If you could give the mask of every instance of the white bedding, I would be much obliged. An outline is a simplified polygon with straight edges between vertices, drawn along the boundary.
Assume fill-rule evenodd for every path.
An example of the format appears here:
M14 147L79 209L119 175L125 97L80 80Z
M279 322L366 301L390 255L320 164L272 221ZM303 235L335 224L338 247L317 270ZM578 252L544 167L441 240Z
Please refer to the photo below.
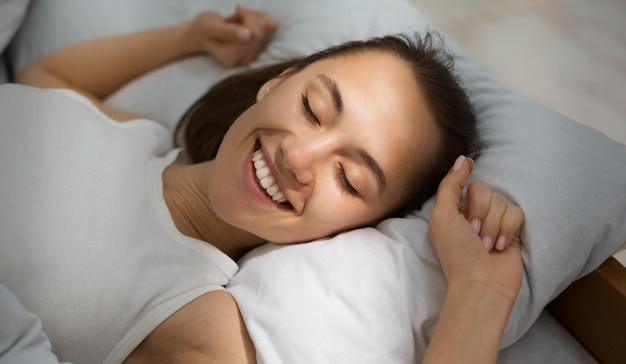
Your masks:
M477 162L473 178L485 180L524 209L526 221L522 236L525 277L520 296L507 326L502 346L507 348L531 329L529 336L503 351L502 362L588 362L589 357L541 311L545 305L575 279L589 272L622 247L626 239L626 147L547 108L507 87L483 66L456 48L458 69L477 112L480 133L488 148ZM405 218L387 220L376 227L358 230L310 244L287 246L266 245L253 251L240 262L240 271L226 288L236 297L257 350L260 363L379 362L411 363L419 361L431 335L445 291L445 282L427 237L428 203L423 210ZM78 0L35 1L8 55L18 69L50 50L72 42L113 33L169 24L187 19L207 7L227 13L235 9L232 1L185 0L174 3L167 0L148 0L93 2ZM404 31L421 31L430 26L420 13L402 0L361 0L298 2L283 0L244 0L237 3L265 10L280 23L275 39L256 65L298 56L342 41ZM108 100L111 105L146 115L172 128L181 114L209 85L231 73L206 57L196 57L173 64L135 81ZM563 339L548 346L553 332ZM539 324L530 329L539 316Z

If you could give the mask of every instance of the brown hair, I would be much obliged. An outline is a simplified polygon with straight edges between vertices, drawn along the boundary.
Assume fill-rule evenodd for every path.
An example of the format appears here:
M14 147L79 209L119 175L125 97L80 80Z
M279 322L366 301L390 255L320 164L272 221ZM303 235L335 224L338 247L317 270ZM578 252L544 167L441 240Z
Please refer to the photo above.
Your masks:
M434 194L441 180L459 155L469 155L477 157L480 152L481 145L476 129L476 121L472 106L453 69L454 64L452 55L446 49L439 33L428 32L421 36L416 34L412 37L403 34L374 38L362 41L352 41L317 52L305 58L293 60L234 75L223 80L215 85L189 108L177 126L174 135L176 141L184 132L184 143L193 163L209 160L214 158L226 132L239 115L255 103L258 90L267 81L278 76L285 70L292 67L294 74L315 62L327 58L353 55L365 51L374 51L390 53L407 62L413 71L416 82L422 90L429 108L440 131L440 145L437 158L431 162L428 170L423 173L405 204L393 214L399 216L413 209L420 208L425 201Z

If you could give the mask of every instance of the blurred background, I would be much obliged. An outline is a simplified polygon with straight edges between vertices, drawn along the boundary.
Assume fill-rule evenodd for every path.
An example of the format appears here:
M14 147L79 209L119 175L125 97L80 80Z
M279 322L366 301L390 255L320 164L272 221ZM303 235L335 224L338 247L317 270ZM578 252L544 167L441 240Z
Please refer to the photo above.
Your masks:
M490 66L506 83L576 121L597 129L614 139L626 145L626 0L409 0L438 28L463 47L466 52ZM617 254L617 258L626 266L626 251Z

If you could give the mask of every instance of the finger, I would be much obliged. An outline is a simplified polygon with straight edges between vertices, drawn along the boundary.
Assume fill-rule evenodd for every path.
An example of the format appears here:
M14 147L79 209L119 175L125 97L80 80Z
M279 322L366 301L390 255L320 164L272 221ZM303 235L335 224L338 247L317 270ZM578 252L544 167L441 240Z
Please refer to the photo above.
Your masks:
M237 5L234 13L224 19L228 22L233 22L242 23L243 21L242 14L241 16L243 7L241 5Z
M488 184L481 181L474 181L468 185L462 204L461 210L476 232L478 234L481 230L483 221L487 215L491 201L491 189Z
M508 205L506 211L502 217L499 235L495 244L495 249L502 251L509 245L520 240L520 233L524 220L522 209L517 206Z
M240 19L241 23L246 25L251 26L256 23L257 23L260 18L262 13L254 11L254 10L243 7L238 5L237 8L237 14Z
M271 33L276 28L276 24L265 12L261 11L257 11L250 9L239 7L238 9L241 19L241 24L242 24L250 28L258 36L262 36L267 33Z
M503 250L508 248L510 247L515 248L521 250L521 240L519 236L520 235L516 235L512 237L510 242L509 243Z
M453 166L441 182L438 188L433 208L433 211L440 212L458 212L462 191L466 183L471 172L471 164L465 156L459 156L456 160Z
M252 37L252 31L249 27L241 25L234 23L225 23L224 28L224 33L218 38L222 41L235 41L248 42Z
M480 235L487 250L491 250L494 246L501 230L503 217L507 209L507 201L503 196L496 194L492 194L488 212L483 221L482 228L480 232Z
M206 12L200 15L200 21L208 36L214 40L224 42L238 42L250 40L252 32L249 27L235 22L229 22L225 19L214 13Z

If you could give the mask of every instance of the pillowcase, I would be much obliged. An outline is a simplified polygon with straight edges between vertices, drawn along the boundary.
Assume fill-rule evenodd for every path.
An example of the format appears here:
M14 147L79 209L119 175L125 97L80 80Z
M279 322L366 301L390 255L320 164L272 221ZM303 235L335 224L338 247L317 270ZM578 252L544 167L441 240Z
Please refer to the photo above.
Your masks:
M420 361L431 336L446 290L439 264L428 239L428 216L433 199L420 211L403 218L388 219L374 228L364 228L308 244L285 246L268 244L252 251L240 261L240 271L226 288L237 300L257 350L258 362L277 363L357 362L366 363ZM543 307L574 280L591 271L622 247L626 239L626 147L549 109L502 84L493 73L452 44L461 78L477 113L479 132L487 147L475 166L472 178L483 180L524 209L526 221L522 234L525 275L522 289L505 331L502 347L508 346L522 336L542 312ZM33 1L29 15L12 48L11 59L18 69L57 47L83 39L181 22L208 8L227 14L235 10L231 1L184 0L174 4L167 0L88 2L77 0ZM399 32L423 31L430 26L418 11L402 0L360 0L301 2L282 0L246 0L239 3L267 11L280 24L274 40L253 66L300 56L343 41ZM108 99L108 104L151 117L172 129L183 111L212 84L232 72L207 57L199 56L176 62L136 80Z
M0 84L9 82L8 66L7 65L3 53L6 48L19 28L26 13L30 0L5 0L0 2Z
M26 13L30 0L5 0L0 3L0 53L2 53L13 37L15 33L19 28Z

